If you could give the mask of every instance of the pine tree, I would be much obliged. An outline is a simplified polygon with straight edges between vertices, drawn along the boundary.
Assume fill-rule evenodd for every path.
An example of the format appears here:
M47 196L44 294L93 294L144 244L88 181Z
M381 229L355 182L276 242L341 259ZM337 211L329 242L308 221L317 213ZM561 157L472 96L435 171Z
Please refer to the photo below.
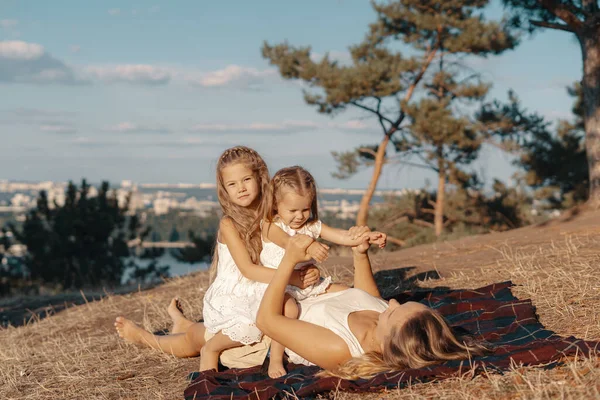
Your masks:
M597 0L503 0L504 5L513 12L512 22L514 26L533 32L543 28L563 31L573 35L579 43L582 51L583 67L583 75L581 83L583 98L583 117L585 128L585 143L589 173L589 198L593 205L598 206L600 202L600 23L600 8Z
M552 124L539 115L523 108L515 94L510 91L508 103L504 104L497 101L484 105L479 113L478 117L483 124L489 128L489 132L503 148L516 155L514 164L524 170L523 181L534 190L535 198L542 201L545 208L553 209L560 208L569 208L583 202L588 198L589 182L588 164L586 154L585 137L583 117L583 95L580 83L576 83L566 89L569 95L575 98L572 120L558 120L554 129Z
M489 54L498 54L517 45L515 37L499 23L485 21L481 10L488 4L489 0L397 0L382 4L372 3L377 16L363 42L351 47L352 65L342 65L326 56L319 62L312 61L310 47L294 47L286 43L272 46L267 43L263 44L262 53L272 64L277 66L282 77L286 79L298 79L304 81L312 90L305 91L304 98L309 105L314 105L320 113L333 115L350 108L361 110L374 117L379 124L382 134L379 143L350 151L332 153L339 166L336 176L341 178L351 176L362 166L373 166L372 178L365 194L362 198L356 224L363 225L367 224L368 208L384 164L395 158L387 153L399 148L393 145L402 135L406 127L407 108L418 95L425 81L435 85L435 76L443 82L444 76L428 73L437 60L443 58L450 62L462 55L485 56ZM407 56L396 50L398 42L405 45Z

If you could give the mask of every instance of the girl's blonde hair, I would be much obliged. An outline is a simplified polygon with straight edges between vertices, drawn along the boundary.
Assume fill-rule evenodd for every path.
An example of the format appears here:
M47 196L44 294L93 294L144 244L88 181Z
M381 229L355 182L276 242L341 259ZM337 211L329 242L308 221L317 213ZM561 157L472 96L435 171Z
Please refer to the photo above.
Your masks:
M217 197L223 213L223 218L230 218L239 234L244 242L253 263L258 264L262 245L260 231L260 219L264 213L266 194L269 184L269 175L267 165L259 154L254 150L245 146L237 146L225 150L219 158L216 167L216 181ZM226 167L240 163L252 171L258 184L258 195L255 201L259 204L256 211L234 204L228 196L222 176L222 170ZM216 268L218 261L218 255L217 246L215 246L210 271L211 282L216 274Z
M267 222L273 222L277 214L277 203L281 201L284 195L286 190L292 190L297 194L301 196L311 196L311 204L310 208L311 214L307 222L308 223L318 220L317 193L316 183L313 176L305 169L299 166L293 166L278 170L271 180L267 194L264 217Z
M397 329L392 328L391 334L386 337L382 353L373 351L351 359L335 370L320 372L320 376L333 376L348 379L369 378L381 372L391 372L406 369L420 368L445 361L468 359L474 355L481 355L488 351L488 347L469 339L459 340L455 335L443 317L437 312L431 309L426 309L407 320Z

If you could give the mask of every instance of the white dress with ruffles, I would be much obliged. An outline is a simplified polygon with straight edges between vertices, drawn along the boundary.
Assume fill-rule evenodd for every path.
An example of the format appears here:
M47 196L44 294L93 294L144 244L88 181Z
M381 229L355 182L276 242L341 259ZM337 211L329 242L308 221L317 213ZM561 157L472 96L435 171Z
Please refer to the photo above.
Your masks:
M309 287L303 289L290 285L287 286L286 291L288 293L297 300L302 300L325 293L331 282L331 276L325 278L321 278L319 282ZM272 242L265 242L263 238L262 245L263 247L260 256L260 261L263 266L276 269L279 265L285 253L285 249ZM306 224L299 229L295 230L284 223L280 218L272 222L290 236L298 234L303 234L316 239L320 237L322 224L321 220ZM298 269L306 265L315 264L314 260L297 264L295 268Z
M255 323L259 306L267 286L266 284L253 281L244 277L235 263L228 248L225 244L217 242L218 252L217 276L208 289L204 297L203 315L205 328L214 335L220 331L233 340L246 345L261 341L262 333L257 327Z

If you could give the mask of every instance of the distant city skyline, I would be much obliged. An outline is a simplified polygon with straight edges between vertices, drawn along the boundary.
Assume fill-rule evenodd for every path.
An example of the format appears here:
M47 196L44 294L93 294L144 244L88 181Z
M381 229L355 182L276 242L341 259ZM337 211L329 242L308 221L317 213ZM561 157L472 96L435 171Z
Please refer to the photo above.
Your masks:
M321 188L365 188L371 177L370 168L345 181L331 177L336 167L330 151L345 151L361 145L376 144L381 138L378 122L353 109L332 118L321 115L303 101L300 84L283 81L278 74L259 54L264 39L274 44L287 40L293 45L312 46L316 58L328 53L342 62L348 59L347 47L361 41L375 16L369 2L361 0L307 0L298 4L268 0L253 2L199 2L185 0L175 3L159 0L142 4L131 1L85 2L66 0L59 3L6 0L0 18L0 89L11 95L0 97L0 129L4 151L0 161L0 179L39 181L109 181L114 184L128 178L138 183L214 182L216 158L223 149L239 144L251 146L264 156L272 173L284 166L300 164L312 172ZM469 60L482 75L484 80L494 84L489 97L505 100L508 89L514 89L525 107L552 119L569 117L572 103L564 88L581 77L580 51L576 42L565 32L546 32L524 39L517 49L496 57ZM436 179L433 173L405 166L386 166L377 189L420 188ZM489 180L494 177L507 181L514 171L510 157L493 148L485 148L473 168ZM493 3L488 14L494 18L502 15L498 0Z

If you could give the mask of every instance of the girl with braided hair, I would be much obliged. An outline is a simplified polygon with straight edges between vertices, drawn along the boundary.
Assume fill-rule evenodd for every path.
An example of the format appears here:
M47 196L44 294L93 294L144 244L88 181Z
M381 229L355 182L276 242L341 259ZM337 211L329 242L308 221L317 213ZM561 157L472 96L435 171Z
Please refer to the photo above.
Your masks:
M360 236L353 235L350 231L331 227L321 222L318 215L316 182L312 175L300 165L280 169L273 177L267 193L264 217L262 224L262 251L260 255L261 264L271 268L277 268L284 256L286 248L291 237L300 234L316 239L320 237L332 243L351 247L360 245L365 240L382 248L386 246L386 234L379 232L365 232ZM303 288L287 285L284 309L289 310L287 318L294 318L298 315L296 302L314 297L326 293L331 293L345 290L348 286L332 283L331 277L321 278L316 284ZM311 255L311 260L295 265L295 271L305 266L324 261L328 255L328 246L314 240L307 249L307 254ZM270 362L282 366L281 375L286 374L281 361L285 348L280 343L272 341L270 353ZM288 350L289 357L294 358L295 354Z
M164 336L154 335L121 316L116 319L115 325L120 336L129 341L146 345L180 357L187 357L201 355L200 370L218 369L219 356L224 350L260 342L263 334L255 325L256 314L266 286L276 271L259 265L259 257L262 247L260 228L260 221L265 211L265 193L269 184L269 176L266 164L257 152L245 146L237 146L224 151L217 163L217 195L223 214L220 224L211 270L211 284L204 297L203 323L192 323L181 318L182 314L177 312L176 298L172 302L168 312L174 319L174 327L171 335ZM308 267L302 270L295 271L288 283L302 288L313 284L320 278L317 267ZM292 318L297 317L297 310L291 310L292 314L285 310L281 311ZM280 371L284 367L273 363L273 371ZM270 366L269 374L273 374Z

